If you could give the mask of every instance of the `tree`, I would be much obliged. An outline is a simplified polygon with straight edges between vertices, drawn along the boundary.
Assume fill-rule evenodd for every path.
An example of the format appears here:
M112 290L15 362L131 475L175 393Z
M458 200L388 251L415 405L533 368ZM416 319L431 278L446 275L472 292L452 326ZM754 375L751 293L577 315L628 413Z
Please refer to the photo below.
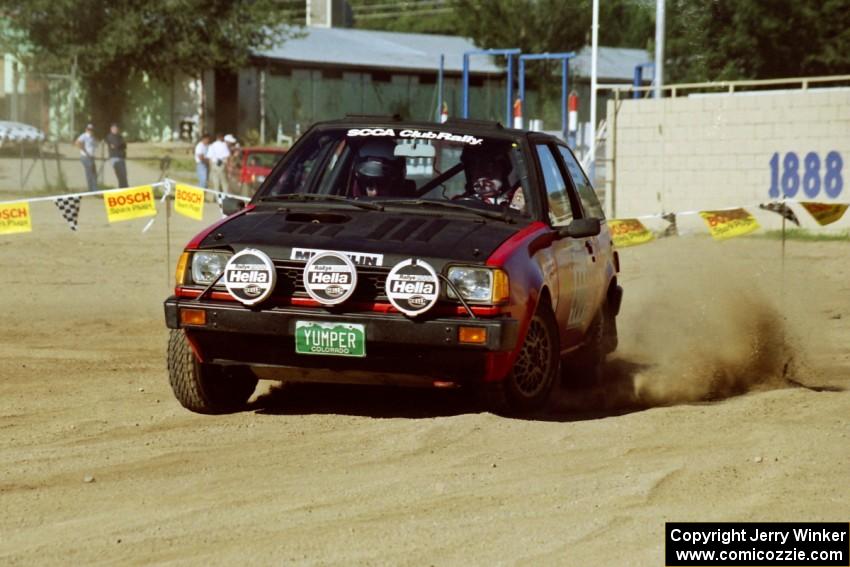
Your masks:
M699 2L692 0L667 0L667 82L761 79L850 73L850 13L844 0L718 0Z
M477 44L485 48L508 47L518 47L525 53L577 51L590 42L592 18L592 0L580 0L567 4L560 0L455 0L455 14L463 34L473 38ZM645 48L654 31L653 5L637 0L606 0L600 7L599 44L612 47L624 47Z
M93 120L100 130L121 117L127 98L127 86L132 73L145 73L152 77L169 79L175 71L197 76L205 69L216 68L234 69L245 62L253 49L266 48L284 39L290 29L283 26L289 19L288 3L278 0L26 0L0 0L0 14L4 14L9 25L2 31L3 44L31 68L43 72L67 72L75 60L81 81L86 85Z
M457 18L451 0L403 0L399 1L379 0L349 0L355 28L416 33L429 33L451 35L457 35L459 28Z

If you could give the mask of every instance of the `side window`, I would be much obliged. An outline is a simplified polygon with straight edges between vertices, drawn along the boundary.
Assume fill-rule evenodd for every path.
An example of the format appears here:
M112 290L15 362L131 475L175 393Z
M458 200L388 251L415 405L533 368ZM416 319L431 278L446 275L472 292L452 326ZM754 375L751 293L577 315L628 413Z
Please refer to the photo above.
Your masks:
M307 192L310 187L310 183L317 170L318 165L327 154L327 150L333 142L330 136L315 135L296 146L297 150L287 167L276 174L277 178L272 180L271 185L270 195Z
M556 160L549 146L541 143L535 146L544 180L547 197L550 221L553 226L563 226L569 224L573 218L573 212L570 202L567 186Z
M604 219L604 213L602 208L593 188L572 153L566 148L562 146L557 147L563 159L569 174L577 191L585 211L588 217L593 218Z

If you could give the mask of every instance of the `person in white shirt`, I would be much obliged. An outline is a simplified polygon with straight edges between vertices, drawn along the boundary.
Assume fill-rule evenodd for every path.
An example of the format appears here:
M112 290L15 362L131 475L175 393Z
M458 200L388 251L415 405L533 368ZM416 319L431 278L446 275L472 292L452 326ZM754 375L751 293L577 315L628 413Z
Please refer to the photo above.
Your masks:
M207 157L206 157L210 142L210 136L208 133L204 133L194 149L194 157L196 164L196 171L198 179L199 187L207 188L207 182L209 167Z
M95 163L95 154L97 146L97 142L93 135L94 129L93 124L87 124L85 132L76 139L75 144L80 150L81 155L80 159L83 166L89 191L97 191L97 177Z
M222 133L217 133L215 142L210 145L207 151L206 156L209 166L209 171L208 188L220 192L229 192L228 180L226 170L231 153Z

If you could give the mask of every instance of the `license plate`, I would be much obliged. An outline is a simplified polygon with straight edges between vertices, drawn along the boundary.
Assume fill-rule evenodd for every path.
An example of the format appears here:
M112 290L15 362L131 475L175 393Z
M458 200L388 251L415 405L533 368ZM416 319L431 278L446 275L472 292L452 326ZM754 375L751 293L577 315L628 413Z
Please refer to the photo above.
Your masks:
M309 321L296 321L295 334L296 353L301 354L341 356L365 357L365 325L361 324L317 322Z

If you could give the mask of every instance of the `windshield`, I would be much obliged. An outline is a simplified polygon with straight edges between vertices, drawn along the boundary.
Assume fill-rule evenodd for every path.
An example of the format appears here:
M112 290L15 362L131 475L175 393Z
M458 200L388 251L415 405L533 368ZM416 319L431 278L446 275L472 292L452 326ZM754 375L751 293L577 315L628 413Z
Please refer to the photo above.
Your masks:
M274 172L258 196L260 200L294 199L296 194L310 194L360 202L372 202L386 206L459 208L498 212L514 216L527 216L526 196L530 194L525 163L518 144L506 139L475 136L453 132L391 128L341 128L315 131L295 147L286 166Z

